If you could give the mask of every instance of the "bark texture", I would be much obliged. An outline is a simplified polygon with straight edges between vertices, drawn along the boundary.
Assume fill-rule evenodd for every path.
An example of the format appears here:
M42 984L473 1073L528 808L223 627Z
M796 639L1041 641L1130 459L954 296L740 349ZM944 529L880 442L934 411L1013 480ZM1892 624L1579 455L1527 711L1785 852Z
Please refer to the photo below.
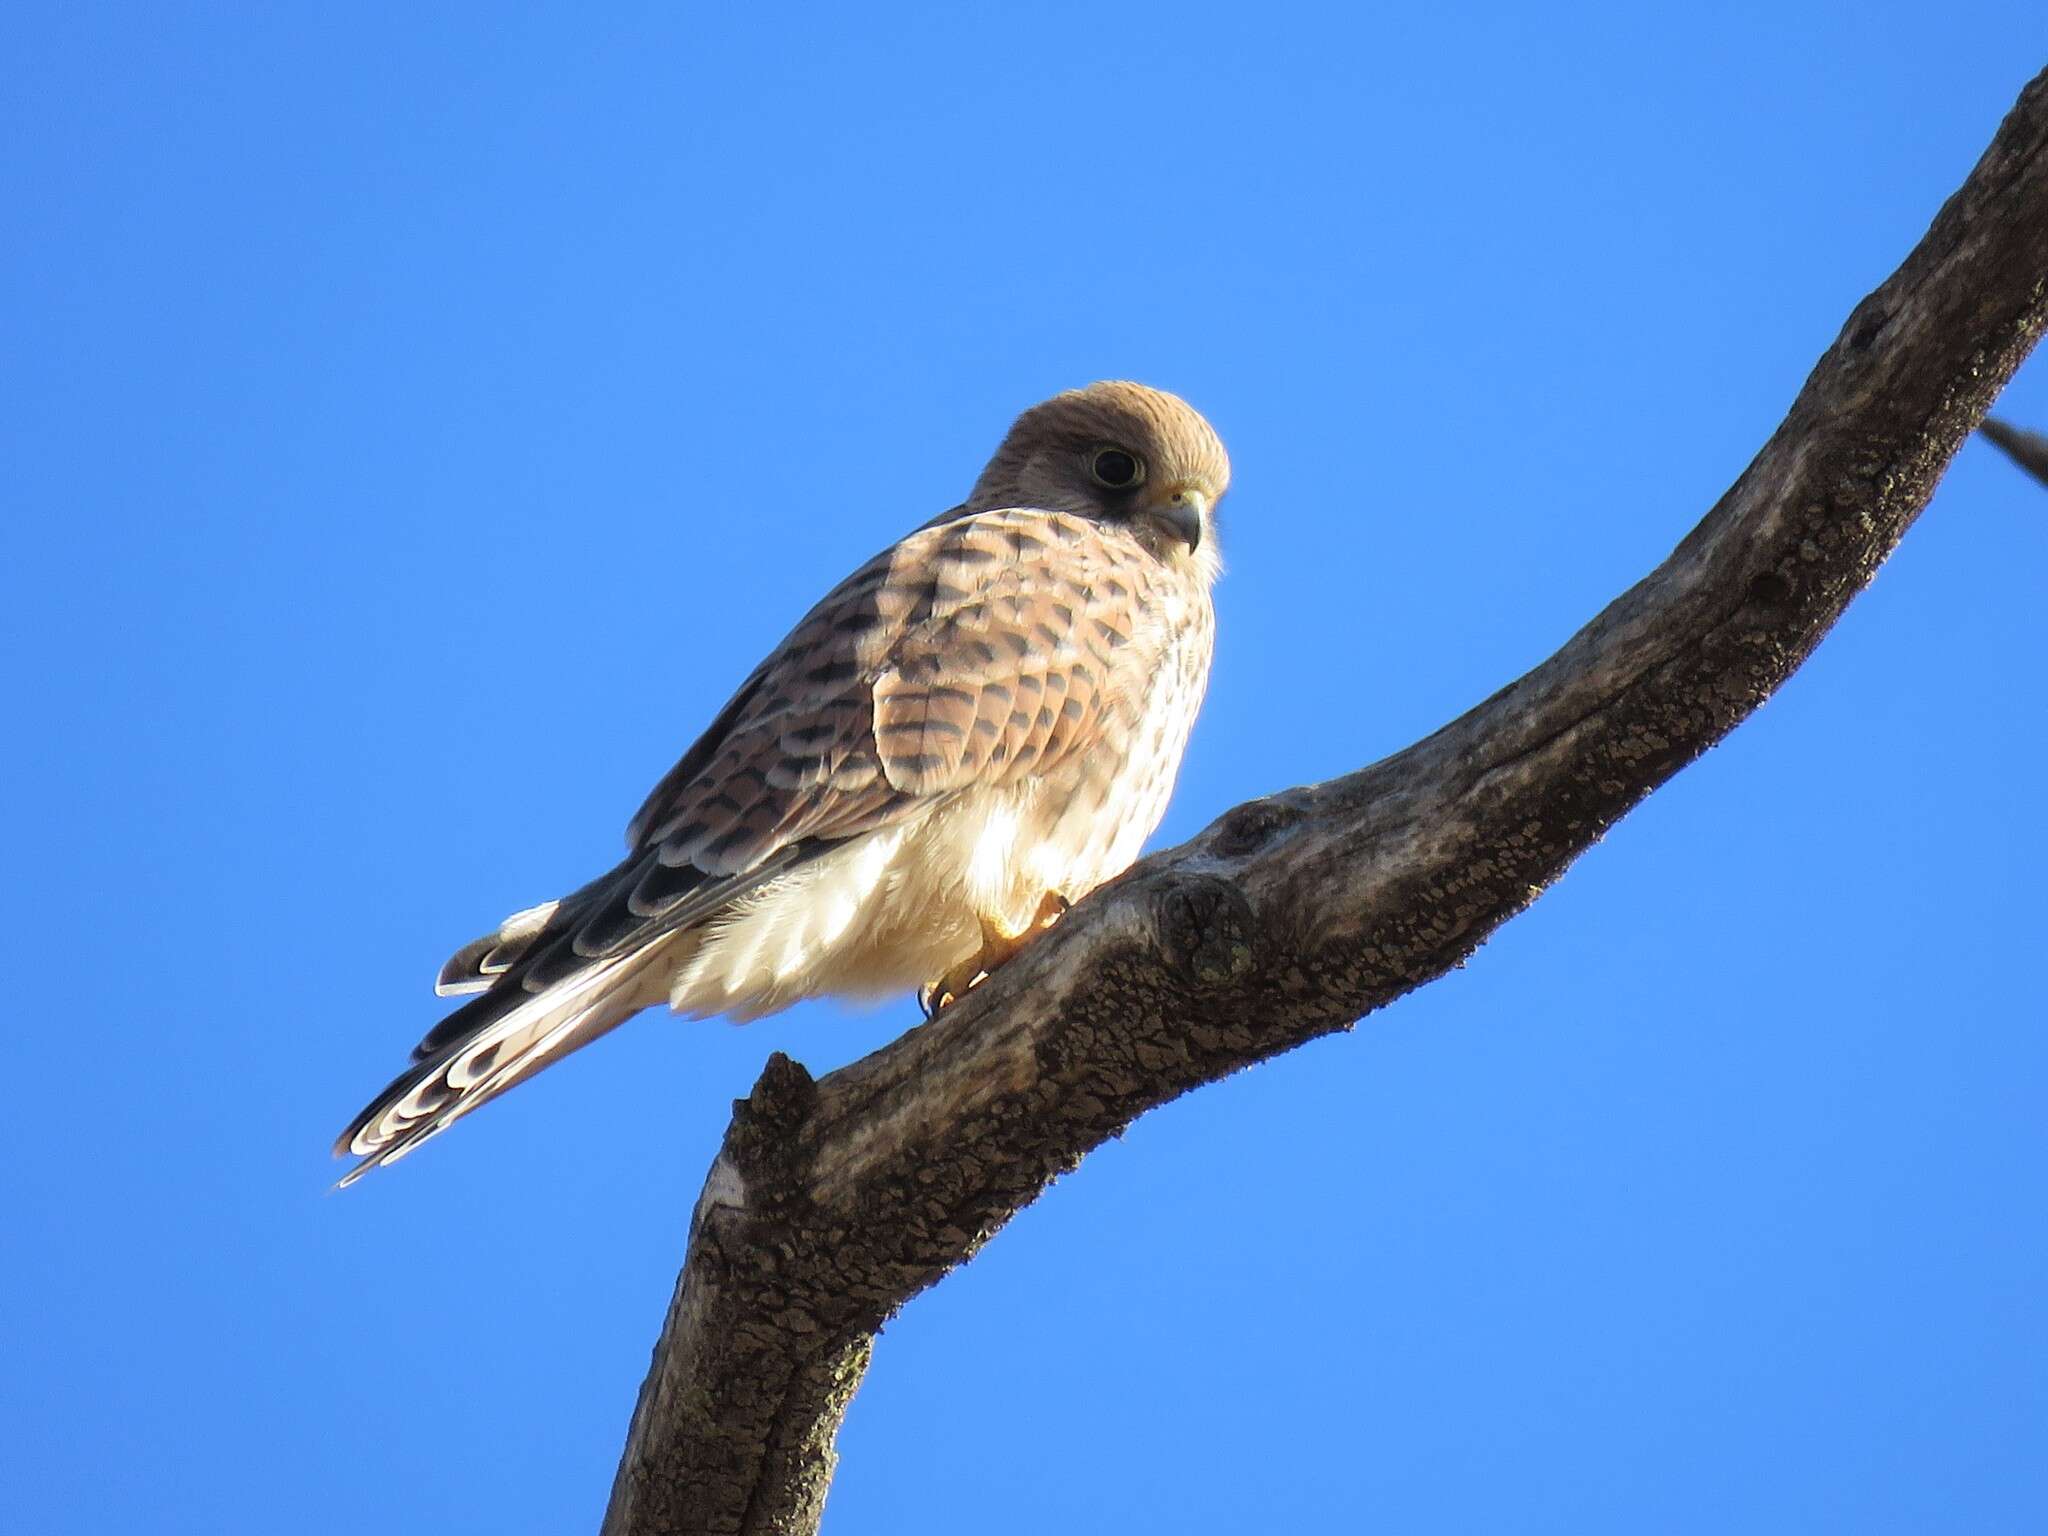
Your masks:
M693 1215L683 1270L634 1416L604 1529L613 1534L813 1531L833 1469L835 1432L885 1318L975 1250L1051 1180L1154 1105L1352 1022L1458 964L1641 799L1748 716L1807 656L1919 514L1952 455L2037 338L2048 310L2048 73L2031 83L1981 161L1895 276L1855 308L1770 442L1676 552L1536 669L1422 742L1355 774L1235 807L1189 843L1152 857L1075 908L1053 932L939 1018L819 1082L778 1054L735 1116Z

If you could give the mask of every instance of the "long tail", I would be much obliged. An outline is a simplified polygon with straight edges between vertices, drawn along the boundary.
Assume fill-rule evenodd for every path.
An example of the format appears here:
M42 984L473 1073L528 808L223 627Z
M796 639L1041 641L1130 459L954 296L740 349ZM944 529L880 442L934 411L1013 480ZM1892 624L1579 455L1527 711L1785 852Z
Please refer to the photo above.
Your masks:
M345 1188L374 1168L396 1161L470 1112L601 1035L641 1009L665 999L667 970L660 959L683 934L671 932L646 948L586 965L533 994L519 986L516 973L448 1018L421 1045L416 1064L398 1077L358 1115L336 1143L336 1154L362 1158L338 1183Z
M792 844L745 873L709 876L693 868L663 866L656 850L644 850L568 897L514 914L492 933L459 950L442 969L436 991L447 994L482 993L438 1023L413 1051L413 1063L358 1115L335 1144L335 1154L362 1158L338 1183L345 1188L373 1168L395 1161L475 1109L613 1028L636 1012L667 999L670 977L688 958L701 925L732 902L802 860L810 850Z

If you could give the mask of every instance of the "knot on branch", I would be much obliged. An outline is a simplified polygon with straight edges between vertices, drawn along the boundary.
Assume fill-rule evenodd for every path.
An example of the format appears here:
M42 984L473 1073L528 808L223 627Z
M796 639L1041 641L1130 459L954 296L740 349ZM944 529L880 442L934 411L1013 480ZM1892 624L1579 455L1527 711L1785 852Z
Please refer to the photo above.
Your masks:
M1746 593L1747 604L1752 608L1770 610L1783 608L1795 596L1796 586L1790 575L1774 569L1760 572L1750 580Z
M751 1178L774 1171L792 1158L794 1136L809 1117L818 1099L815 1081L801 1064L779 1051L772 1052L748 1098L734 1101L733 1120L727 1136L725 1151L739 1170Z
M1869 350L1893 318L1892 310L1875 294L1864 300L1852 314L1844 328L1848 348L1856 353Z
M1225 814L1216 825L1209 849L1220 857L1237 858L1259 851L1274 835L1302 820L1304 812L1298 807L1277 798L1268 797L1238 805Z
M1256 922L1248 901L1236 887L1223 879L1206 875L1188 875L1175 880L1156 899L1154 917L1156 935L1163 958L1181 981L1203 989L1225 986L1250 976L1256 962L1255 944Z

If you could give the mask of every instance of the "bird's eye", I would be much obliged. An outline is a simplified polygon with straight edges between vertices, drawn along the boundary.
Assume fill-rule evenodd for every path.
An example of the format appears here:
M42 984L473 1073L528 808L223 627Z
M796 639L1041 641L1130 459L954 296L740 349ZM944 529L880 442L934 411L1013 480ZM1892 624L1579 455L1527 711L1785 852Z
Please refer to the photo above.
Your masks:
M1094 451L1089 464L1091 476L1098 484L1111 489L1128 489L1140 483L1143 477L1143 466L1135 456L1120 448L1106 447Z

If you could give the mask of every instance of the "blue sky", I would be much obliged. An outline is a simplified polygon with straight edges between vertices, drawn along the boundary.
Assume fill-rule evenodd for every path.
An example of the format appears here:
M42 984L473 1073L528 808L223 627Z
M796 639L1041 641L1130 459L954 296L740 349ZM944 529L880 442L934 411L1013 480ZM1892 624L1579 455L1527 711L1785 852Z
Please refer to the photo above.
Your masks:
M915 1012L807 1007L742 1030L648 1017L346 1196L329 1193L328 1140L439 1012L427 985L450 947L609 862L639 797L808 602L858 560L959 497L1015 410L1062 386L1127 375L1180 391L1211 415L1235 454L1215 678L1163 841L1256 793L1341 772L1404 745L1532 665L1671 547L1760 446L1851 306L1907 252L2048 49L2036 3L1455 7L275 7L16 4L4 24L0 646L16 746L0 762L9 814L0 1311L0 1524L43 1533L591 1529L729 1105L777 1048L824 1072L893 1038ZM845 1427L826 1531L1350 1528L1426 1532L2038 1532L2048 1520L2048 1167L2039 900L2048 494L1973 443L1895 559L1805 670L1751 724L1649 802L1461 971L1342 1036L1168 1106L1098 1154L887 1330ZM2002 408L2048 427L2048 374L2036 363Z

